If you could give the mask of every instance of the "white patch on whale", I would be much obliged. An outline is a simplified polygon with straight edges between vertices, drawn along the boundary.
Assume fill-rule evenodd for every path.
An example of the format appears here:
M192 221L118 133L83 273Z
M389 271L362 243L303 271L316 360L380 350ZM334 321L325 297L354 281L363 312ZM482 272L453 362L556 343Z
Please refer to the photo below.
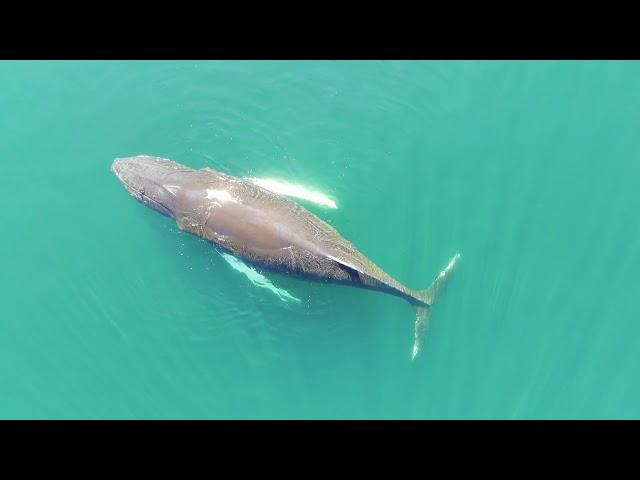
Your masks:
M217 200L222 203L231 202L237 202L235 198L233 198L229 192L225 190L208 189L206 190L207 194L205 198Z

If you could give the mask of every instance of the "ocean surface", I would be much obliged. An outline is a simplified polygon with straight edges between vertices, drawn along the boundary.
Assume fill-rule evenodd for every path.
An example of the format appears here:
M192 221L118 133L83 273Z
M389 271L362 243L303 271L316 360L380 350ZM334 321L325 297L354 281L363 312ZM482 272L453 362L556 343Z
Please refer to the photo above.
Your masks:
M0 259L0 419L640 419L640 62L608 61L0 61L0 161L2 165ZM223 254L130 197L110 170L113 158L140 154L166 157L195 168L208 167L275 185L332 225L389 274L412 288L426 288L457 251L464 257L432 315L422 356L411 362L414 314L408 302L385 294L340 286L315 284L269 274Z

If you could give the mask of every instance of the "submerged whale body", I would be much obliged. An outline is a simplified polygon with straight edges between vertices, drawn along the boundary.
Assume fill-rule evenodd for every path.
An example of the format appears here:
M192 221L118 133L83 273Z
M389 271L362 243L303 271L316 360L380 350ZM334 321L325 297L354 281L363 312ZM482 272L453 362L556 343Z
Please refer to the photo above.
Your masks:
M273 192L247 179L234 177L208 168L196 170L164 158L148 156L137 156L114 159L112 170L128 191L141 202L159 212L175 219L181 229L208 240L224 251L268 271L295 276L309 280L342 284L384 292L403 298L413 305L416 311L415 334L412 359L419 353L432 307L460 256L456 254L428 288L423 290L412 290L391 277L359 251L335 229L321 219L287 197Z

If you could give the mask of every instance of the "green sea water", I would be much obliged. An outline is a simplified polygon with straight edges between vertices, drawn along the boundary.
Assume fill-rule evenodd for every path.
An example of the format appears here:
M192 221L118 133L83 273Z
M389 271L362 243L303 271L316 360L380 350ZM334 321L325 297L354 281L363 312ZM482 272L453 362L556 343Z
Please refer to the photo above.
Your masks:
M1 61L0 66L0 138L2 230L0 237L0 418L141 419L516 419L639 418L640 406L640 62L571 61L238 61L212 62L200 61ZM109 169L114 158L140 154L163 156L198 169L207 166L234 175L288 181L328 196L336 209L300 199L300 203L330 223L378 265L411 288L425 288L456 251L464 258L433 313L422 355L411 363L414 313L408 302L380 293L264 275L274 289L261 287L254 272L219 255L212 247L131 198ZM274 294L277 288L300 302Z

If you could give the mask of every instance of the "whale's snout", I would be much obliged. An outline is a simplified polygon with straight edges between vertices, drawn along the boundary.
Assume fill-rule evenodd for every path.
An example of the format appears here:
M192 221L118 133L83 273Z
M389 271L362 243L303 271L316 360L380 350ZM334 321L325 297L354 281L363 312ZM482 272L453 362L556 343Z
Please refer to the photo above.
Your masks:
M111 170L115 173L118 178L120 178L120 172L122 172L123 166L123 164L126 164L126 158L115 158L111 166Z
M122 182L133 180L137 177L139 178L158 179L172 170L172 167L180 165L172 161L156 157L142 155L136 156L117 158L112 163L111 169Z
M175 176L181 172L192 171L190 169L170 160L164 158L141 155L130 157L117 158L112 162L111 169L130 194L145 204L166 215L173 216L174 200L179 179Z
M132 158L136 157L128 157L126 158L115 158L111 166L111 170L121 182L129 192L135 195L137 183L134 175L132 171Z
M144 157L126 157L114 159L111 168L112 171L128 190L133 194L143 186L143 180L152 178L153 176L149 170L148 166L145 166L145 162Z

